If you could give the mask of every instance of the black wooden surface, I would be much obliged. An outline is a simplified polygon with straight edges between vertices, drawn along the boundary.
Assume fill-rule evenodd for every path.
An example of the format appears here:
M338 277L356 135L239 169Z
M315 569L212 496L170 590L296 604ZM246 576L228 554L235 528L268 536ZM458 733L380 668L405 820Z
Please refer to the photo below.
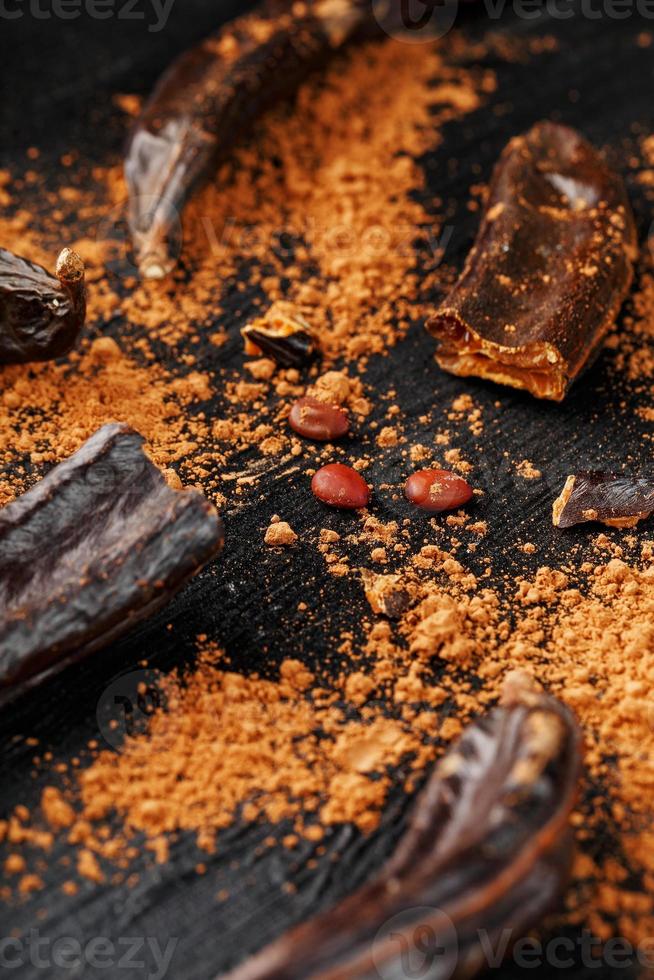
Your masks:
M14 736L34 736L58 758L86 757L85 743L99 736L98 705L110 683L146 655L159 670L193 659L196 634L205 632L230 651L234 668L275 675L276 665L288 655L320 663L330 636L346 626L357 630L366 605L354 580L330 577L314 547L302 544L291 558L263 549L262 530L276 511L290 517L304 542L322 525L341 529L355 518L326 512L307 492L307 477L301 473L279 480L273 461L258 495L237 511L226 513L227 543L224 557L195 580L162 615L125 640L5 709L0 720L0 818L18 802L34 805L48 776L31 776L32 750ZM26 936L36 927L41 937L108 937L116 943L135 937L177 940L168 976L180 980L208 980L294 922L353 888L378 866L400 830L408 802L397 792L391 799L379 832L366 839L346 826L327 835L327 854L312 871L305 866L316 845L306 842L295 853L257 848L271 830L263 825L237 825L221 836L217 854L207 859L188 838L175 843L168 865L154 867L144 859L138 887L84 884L74 898L61 894L60 843L50 857L45 890L12 907L0 906L0 936ZM475 481L487 490L478 517L489 521L489 535L469 563L473 571L483 571L483 555L491 554L496 574L528 569L530 560L511 546L517 540L539 543L532 569L548 561L558 564L579 544L591 555L587 530L560 535L550 527L550 504L566 473L580 467L647 466L651 458L650 427L620 406L634 396L611 370L611 354L604 355L563 406L550 405L479 382L463 382L440 373L432 361L433 347L418 318L406 339L386 357L371 361L366 380L380 391L396 388L410 440L421 441L424 431L417 418L425 413L437 424L454 396L468 390L484 408L485 431L480 440L463 431L457 437L466 457L476 459ZM147 92L170 58L242 7L239 3L177 0L164 31L150 33L142 20L36 19L25 6L22 19L0 21L0 164L18 172L26 168L25 150L34 144L43 152L38 166L46 182L61 153L76 145L89 162L115 162L122 148L125 119L111 107L114 92ZM445 259L460 267L479 219L466 208L471 185L486 179L506 139L546 115L578 127L593 143L610 147L621 170L637 130L653 128L653 50L636 45L637 32L654 25L633 16L624 19L520 20L508 12L498 26L517 34L556 34L560 49L529 64L488 56L500 83L490 103L505 107L499 115L486 107L447 128L444 144L424 160L428 192L452 202L448 219L455 229ZM29 961L7 976L140 978L155 975L152 959L147 965L116 965L110 969L40 967ZM368 472L371 483L398 483L406 473L399 451L386 450ZM631 970L579 966L573 968L529 970L538 977L631 976ZM653 217L637 185L629 184L644 244ZM529 458L545 475L534 483L516 479L512 461ZM234 323L221 357L238 367L244 359ZM372 510L384 521L405 513L402 506L379 494ZM321 614L301 623L295 613L299 601L311 602L321 589ZM620 844L610 827L592 846L599 853L619 850ZM461 29L478 33L488 26L469 10ZM426 528L416 519L413 540L420 543ZM519 967L504 966L501 977L518 975ZM214 897L225 887L230 901L220 904ZM201 877L193 869L200 859L209 866ZM297 887L292 896L281 887L288 879ZM217 356L200 345L199 358Z

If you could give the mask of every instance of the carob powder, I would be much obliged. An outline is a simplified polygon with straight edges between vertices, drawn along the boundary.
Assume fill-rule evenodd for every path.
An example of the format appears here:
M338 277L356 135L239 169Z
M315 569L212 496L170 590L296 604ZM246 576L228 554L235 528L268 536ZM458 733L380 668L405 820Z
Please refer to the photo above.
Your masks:
M497 60L529 57L523 42L501 36L470 48L455 34L436 45L365 45L301 89L294 111L280 110L262 119L256 141L242 150L191 203L184 226L183 265L166 285L142 283L126 271L116 216L125 195L120 164L94 169L72 152L62 161L71 179L45 196L44 212L26 210L39 182L37 149L25 174L0 174L2 244L47 265L64 239L84 257L89 277L89 327L77 351L57 363L3 369L0 397L0 504L13 499L108 420L126 421L144 434L150 454L173 481L198 485L218 503L234 508L257 500L257 482L267 467L309 478L323 463L342 461L367 477L376 456L392 453L415 468L451 469L476 487L476 462L455 443L461 430L484 442L491 423L465 389L438 419L424 418L424 440L408 442L394 390L373 391L362 374L368 360L396 345L454 277L437 261L418 272L417 254L438 248L445 224L445 202L428 200L418 157L443 141L443 129L484 105L497 87L494 72L465 66L491 52ZM592 560L498 580L488 556L485 576L468 571L469 554L482 561L489 525L466 510L438 518L418 544L402 519L383 521L364 511L341 531L325 526L303 542L290 507L279 515L265 514L259 542L290 556L299 545L316 548L328 574L348 580L354 602L367 609L360 639L348 633L326 636L323 646L335 652L320 672L287 658L274 678L236 674L215 642L199 636L196 667L157 678L163 701L142 733L128 737L118 754L89 745L91 760L78 768L34 745L35 767L48 784L34 813L18 803L0 825L5 857L2 896L13 903L41 889L48 859L62 838L74 846L76 859L63 890L72 896L83 882L136 881L131 870L144 839L153 861L165 862L176 834L190 831L205 854L221 850L221 832L239 820L293 825L282 844L293 849L301 836L319 842L332 826L351 821L363 833L373 833L395 782L411 792L466 721L497 700L505 673L523 666L576 711L587 737L589 780L598 792L584 795L576 818L579 849L567 916L603 936L615 931L635 941L654 934L654 842L648 810L654 787L654 717L647 707L654 677L654 543L599 534ZM241 344L239 328L284 298L320 333L326 361L307 372L280 368L267 357L250 358L238 372L221 366L222 353ZM624 333L609 339L614 375L633 385L640 421L654 421L654 277L645 260ZM363 449L323 447L301 439L285 424L293 401L305 394L345 408L353 428L370 436ZM633 157L643 191L653 193L651 135ZM594 842L607 823L621 842L621 854L600 857ZM522 457L509 461L516 480L535 482L543 476L536 463ZM538 540L518 540L515 549L527 558L538 552ZM383 424L369 422L374 404L386 407ZM484 188L473 188L470 209L478 208ZM125 97L119 108L133 114L137 100ZM375 489L401 497L401 484ZM540 51L552 51L553 41L540 38Z

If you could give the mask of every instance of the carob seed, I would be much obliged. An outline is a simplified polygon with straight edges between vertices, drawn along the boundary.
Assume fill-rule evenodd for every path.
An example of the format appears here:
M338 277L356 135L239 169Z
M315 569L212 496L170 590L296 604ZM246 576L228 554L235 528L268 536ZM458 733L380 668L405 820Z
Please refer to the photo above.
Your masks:
M417 472L408 478L405 485L405 496L409 501L422 509L432 512L439 512L458 508L469 502L473 494L473 490L467 482L450 471L435 469L425 469Z
M330 441L343 437L349 430L349 421L347 415L340 409L310 396L305 396L296 401L291 410L288 421L291 428L301 436L318 441Z
M314 496L329 506L346 509L359 509L367 506L370 499L370 490L364 479L352 467L339 463L333 463L320 468L312 478L311 487Z

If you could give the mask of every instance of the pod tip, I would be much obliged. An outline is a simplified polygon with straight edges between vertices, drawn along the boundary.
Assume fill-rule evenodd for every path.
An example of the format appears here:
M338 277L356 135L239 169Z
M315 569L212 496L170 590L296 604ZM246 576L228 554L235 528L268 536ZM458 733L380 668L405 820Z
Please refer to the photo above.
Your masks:
M66 247L61 250L57 260L55 272L56 276L60 281L68 283L78 282L84 278L85 270L84 263L80 256L72 249Z
M140 273L144 279L153 280L160 280L166 277L167 271L164 265L160 260L154 257L149 257L140 262Z

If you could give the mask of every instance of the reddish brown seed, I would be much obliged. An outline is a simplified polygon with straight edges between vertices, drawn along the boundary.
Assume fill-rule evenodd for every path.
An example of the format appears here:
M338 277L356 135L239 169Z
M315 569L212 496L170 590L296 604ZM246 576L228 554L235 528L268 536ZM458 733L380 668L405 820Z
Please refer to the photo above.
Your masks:
M435 469L425 469L414 473L405 483L405 496L410 502L423 509L432 512L439 512L458 508L469 502L473 494L473 490L467 482L450 471Z
M349 429L349 421L347 415L340 409L307 395L295 402L291 410L288 421L292 429L300 435L318 441L332 441L346 435Z
M370 490L364 479L352 468L340 463L333 463L320 468L312 478L311 487L313 494L320 500L330 506L346 509L359 509L368 505L370 497Z

